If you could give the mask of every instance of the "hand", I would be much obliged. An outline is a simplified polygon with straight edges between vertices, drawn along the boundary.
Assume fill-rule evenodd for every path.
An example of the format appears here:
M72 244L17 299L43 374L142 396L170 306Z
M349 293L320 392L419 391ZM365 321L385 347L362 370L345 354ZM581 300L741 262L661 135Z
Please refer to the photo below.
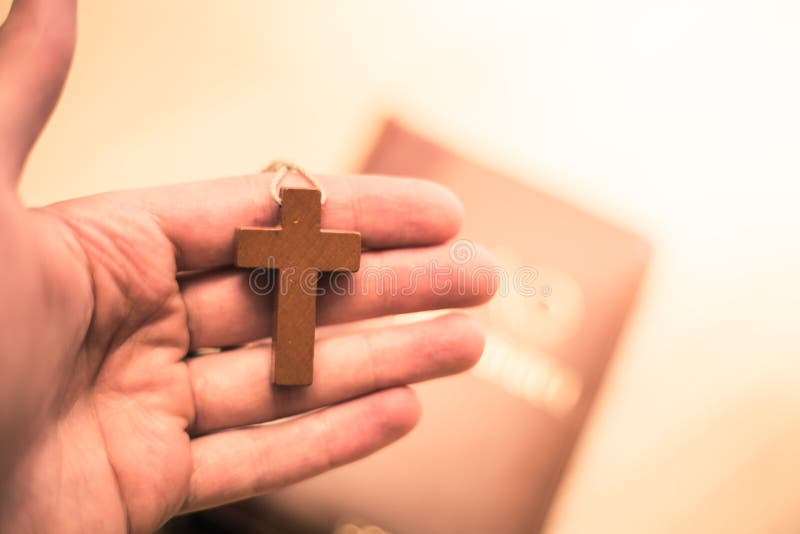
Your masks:
M17 0L0 34L0 175L0 257L3 263L0 300L0 531L143 532L154 530L173 515L263 493L367 455L410 431L419 416L419 406L407 384L461 371L474 364L482 351L482 332L471 319L457 313L426 322L365 331L335 325L317 342L314 386L282 390L269 385L269 343L241 346L269 336L272 297L256 295L248 286L248 273L232 267L234 228L245 225L275 225L278 210L268 193L270 176L256 175L181 186L100 195L31 210L22 206L14 190L28 153L58 98L74 45L75 0ZM366 250L350 295L320 297L317 320L332 325L381 315L478 304L490 297L492 282L485 276L472 276L473 270L489 264L482 253L467 265L452 265L445 242L458 231L462 211L456 199L446 189L423 181L373 177L322 177L329 199L323 211L323 227L361 231ZM364 274L373 265L394 274L394 289L384 277L380 293ZM414 274L413 266L436 265L453 287L441 292L445 280ZM186 359L190 348L238 345L234 350ZM256 424L296 415L266 426Z

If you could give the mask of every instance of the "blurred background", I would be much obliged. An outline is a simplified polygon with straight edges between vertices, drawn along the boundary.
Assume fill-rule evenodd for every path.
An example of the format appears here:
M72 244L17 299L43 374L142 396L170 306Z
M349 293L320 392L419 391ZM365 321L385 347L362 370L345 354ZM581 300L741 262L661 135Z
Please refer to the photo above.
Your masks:
M423 2L315 1L80 1L77 54L62 102L28 164L21 192L30 205L101 191L254 172L275 157L292 159L315 171L346 172L359 167L389 114L451 148L645 236L653 247L648 273L636 308L557 498L546 531L551 534L594 532L797 532L800 521L800 244L800 101L800 4L792 1Z

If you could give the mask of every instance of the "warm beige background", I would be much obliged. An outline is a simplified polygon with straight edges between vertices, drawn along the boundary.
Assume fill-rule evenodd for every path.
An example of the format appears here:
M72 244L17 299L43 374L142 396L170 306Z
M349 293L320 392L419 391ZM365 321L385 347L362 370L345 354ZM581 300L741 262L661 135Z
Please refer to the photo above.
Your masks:
M85 0L81 3L78 53L62 104L29 164L22 190L28 202L39 203L100 190L249 172L276 156L292 158L316 170L342 171L354 167L384 112L396 113L461 150L649 234L657 250L644 299L562 495L550 533L798 532L800 501L800 217L800 114L798 73L800 9L795 1L535 2L503 3L423 2Z

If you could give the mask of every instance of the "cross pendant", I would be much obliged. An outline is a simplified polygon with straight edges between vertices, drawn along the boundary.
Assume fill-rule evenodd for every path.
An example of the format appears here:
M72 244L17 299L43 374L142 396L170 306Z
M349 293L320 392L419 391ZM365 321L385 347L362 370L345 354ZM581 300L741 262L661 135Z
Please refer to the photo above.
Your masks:
M321 229L321 195L319 190L288 188L282 190L282 203L280 211L280 228L245 227L237 229L236 265L240 267L264 267L276 270L278 284L275 289L272 338L273 364L273 384L291 386L311 385L313 378L313 362L316 316L317 283L320 272L339 271L357 271L360 265L361 237L359 233Z

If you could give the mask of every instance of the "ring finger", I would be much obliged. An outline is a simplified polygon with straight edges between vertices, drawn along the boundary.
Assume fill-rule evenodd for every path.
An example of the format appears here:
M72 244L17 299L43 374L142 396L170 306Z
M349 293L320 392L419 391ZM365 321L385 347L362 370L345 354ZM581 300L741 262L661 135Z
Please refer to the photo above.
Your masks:
M306 388L276 388L270 386L271 349L268 343L188 360L195 401L196 417L190 432L198 435L222 429L270 421L336 403L382 389L417 382L466 370L478 360L483 348L483 334L476 322L464 314L451 314L428 321L332 337L317 341L314 384Z

